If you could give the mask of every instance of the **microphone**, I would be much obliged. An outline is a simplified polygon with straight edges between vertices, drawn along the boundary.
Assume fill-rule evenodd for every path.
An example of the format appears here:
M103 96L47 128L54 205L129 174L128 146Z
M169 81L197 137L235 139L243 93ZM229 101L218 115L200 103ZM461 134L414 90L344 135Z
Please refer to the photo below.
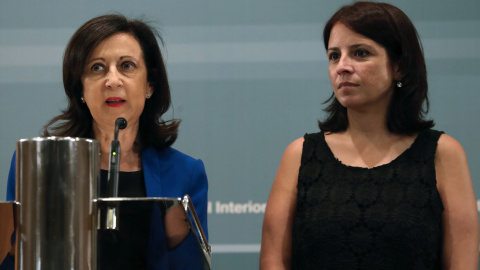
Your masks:
M120 154L120 144L118 140L118 135L119 129L125 129L127 126L127 122L125 118L121 117L116 119L115 123L114 138L111 143L109 161L109 165L107 187L107 191L108 197L118 197L119 168Z

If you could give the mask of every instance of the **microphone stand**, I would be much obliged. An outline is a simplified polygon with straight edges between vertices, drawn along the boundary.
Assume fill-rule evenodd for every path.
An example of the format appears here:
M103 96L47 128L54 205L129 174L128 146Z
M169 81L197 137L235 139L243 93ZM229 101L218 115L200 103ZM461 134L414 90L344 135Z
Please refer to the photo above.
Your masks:
M107 197L118 197L119 170L120 155L121 151L120 147L120 143L118 140L118 135L119 129L125 129L127 125L127 122L124 118L120 117L116 119L115 123L114 138L111 143L109 161L109 165L107 187ZM117 222L116 217L118 213L117 208L108 208L107 212L106 229L117 229Z

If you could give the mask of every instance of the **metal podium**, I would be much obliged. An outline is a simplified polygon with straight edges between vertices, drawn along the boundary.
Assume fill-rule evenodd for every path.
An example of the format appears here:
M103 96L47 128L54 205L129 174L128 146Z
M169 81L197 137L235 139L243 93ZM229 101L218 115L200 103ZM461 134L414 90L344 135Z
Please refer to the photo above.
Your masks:
M181 198L99 198L100 162L100 145L96 140L64 137L39 137L17 141L16 162L16 202L0 203L0 207L11 208L11 215L0 218L14 220L15 236L15 269L20 270L89 270L120 269L114 265L121 265L121 269L168 269L168 265L179 263L185 265L186 269L211 269L211 251L192 203L188 195ZM0 237L10 239L11 233Z

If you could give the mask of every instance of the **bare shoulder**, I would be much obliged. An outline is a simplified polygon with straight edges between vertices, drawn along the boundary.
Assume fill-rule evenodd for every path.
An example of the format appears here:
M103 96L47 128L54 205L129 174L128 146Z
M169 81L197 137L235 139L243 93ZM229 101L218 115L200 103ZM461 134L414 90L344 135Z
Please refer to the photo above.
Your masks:
M461 144L454 138L446 134L442 134L438 141L435 159L435 166L437 178L437 186L441 193L448 193L453 190L460 188L462 185L471 186L471 181L466 154Z
M292 238L291 234L296 206L298 174L300 165L304 139L300 138L295 140L287 146L282 157L268 200L263 222L262 235L262 240L260 256L260 269L290 269Z
M297 157L301 156L303 149L304 138L302 137L295 140L287 146L284 155L289 156Z
M279 172L291 174L289 173L298 173L298 170L300 166L303 147L304 138L299 138L294 141L288 145L282 157L282 159L280 165Z
M461 160L465 159L465 152L461 144L454 138L446 134L442 134L439 139L438 142L437 147L436 156L441 162L441 160L452 159L456 159L461 158Z
M275 182L284 183L288 183L288 185L292 185L296 184L296 182L301 162L301 158L303 149L303 145L304 139L302 138L298 138L287 146L286 150L285 150L280 163L275 180Z
M478 269L478 248L479 244L478 216L476 201L470 174L464 149L458 141L449 135L442 134L438 141L435 162L435 167L437 183L437 188L440 194L444 208L442 215L443 245L443 250L442 263L445 269Z

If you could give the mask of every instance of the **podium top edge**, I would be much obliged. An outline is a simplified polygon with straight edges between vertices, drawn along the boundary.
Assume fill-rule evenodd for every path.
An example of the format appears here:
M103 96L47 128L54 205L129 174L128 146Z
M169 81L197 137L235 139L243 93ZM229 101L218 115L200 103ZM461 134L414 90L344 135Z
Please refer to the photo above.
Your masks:
M62 141L75 142L80 141L85 142L98 143L98 141L94 139L75 137L62 137L56 136L42 137L38 136L40 137L27 138L23 138L18 140L17 143L32 142L38 142L57 141Z
M106 202L110 202L131 201L176 201L180 202L183 200L179 197L107 197L105 198L98 198L91 200L94 202L102 202L102 201ZM0 204L20 204L20 202L16 201L0 201Z
M107 202L124 201L179 201L183 200L179 197L108 197L104 198L99 198L92 200L100 202L103 201Z

